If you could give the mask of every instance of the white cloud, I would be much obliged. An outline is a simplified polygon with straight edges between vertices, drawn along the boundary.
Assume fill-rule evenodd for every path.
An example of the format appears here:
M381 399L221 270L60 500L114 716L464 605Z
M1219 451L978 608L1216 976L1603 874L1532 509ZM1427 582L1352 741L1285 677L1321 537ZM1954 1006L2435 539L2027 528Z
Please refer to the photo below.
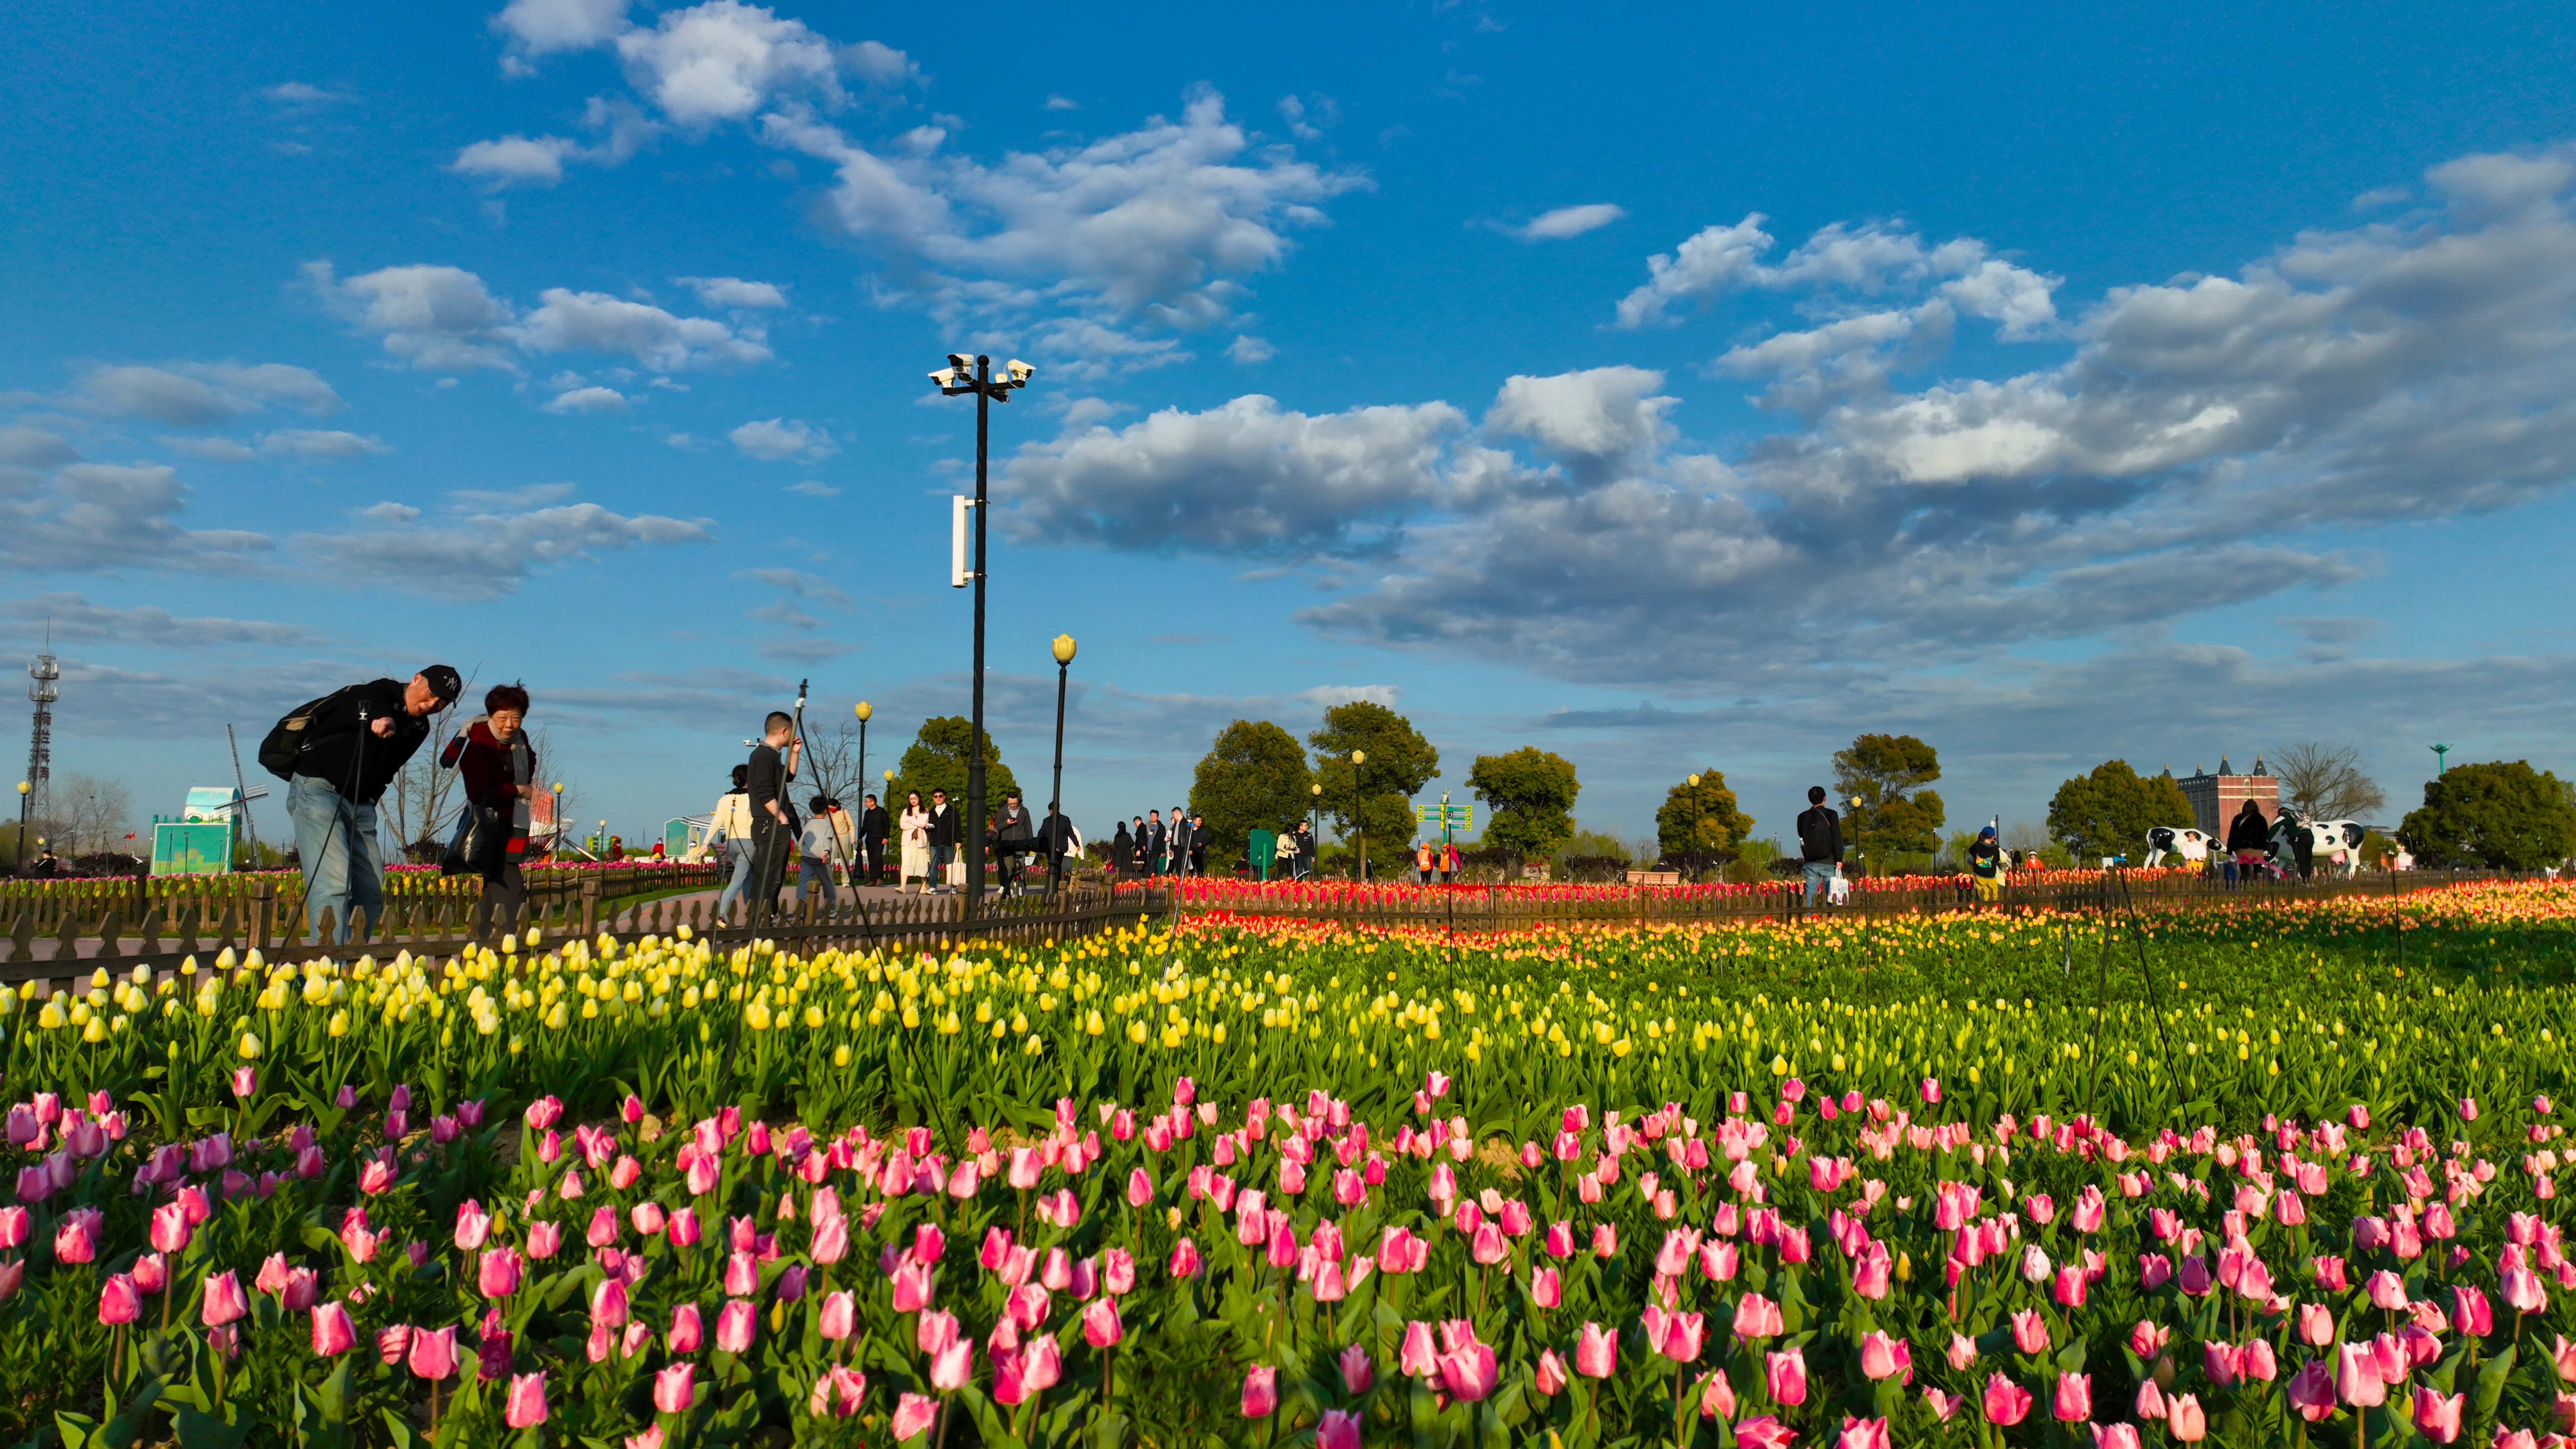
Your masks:
M841 489L813 480L807 480L789 486L786 491L806 496L821 498L832 498L840 495Z
M166 367L115 365L94 368L81 379L82 400L89 406L115 415L140 417L178 427L216 427L277 402L317 415L339 411L346 406L327 382L308 369L281 364L243 364L229 361L212 363L177 362Z
M922 73L918 65L903 52L873 40L864 40L841 49L839 56L842 63L871 87L881 90L894 90L921 81Z
M1059 94L1050 93L1044 103L1044 109L1051 112L1073 111L1081 109L1080 104Z
M508 37L514 59L589 48L614 38L627 28L626 11L630 0L512 0L492 21L493 27Z
M592 414L627 411L628 398L612 389L600 385L573 388L559 394L544 406L547 412Z
M290 81L270 86L262 90L261 95L272 102L289 107L315 107L342 102L351 98L346 94L299 81Z
M1226 354L1230 359L1240 365L1257 365L1271 360L1276 354L1276 348L1265 339L1247 334L1237 336L1227 349Z
M313 641L317 637L301 625L214 617L180 617L155 607L114 608L95 604L76 592L50 592L0 603L0 619L30 626L43 625L55 640L69 642L124 642L164 648L197 648L233 644L291 645ZM32 628L13 632L31 633Z
M599 293L552 288L540 294L541 305L522 320L514 334L520 345L532 351L625 353L659 372L750 364L768 360L772 355L755 328L738 329L710 319L681 318L660 308Z
M829 105L842 99L833 44L798 21L780 18L768 9L727 0L708 0L702 4L662 14L653 29L632 28L616 36L616 49L634 84L674 123L693 128L749 118L775 97L811 95Z
M214 437L203 438L165 437L160 440L167 446L180 453L203 460L232 463L254 462L258 455L256 450L234 439Z
M592 352L628 355L655 371L754 364L772 357L760 327L678 316L654 305L599 293L552 288L540 293L540 305L522 317L506 302L493 296L476 274L443 265L396 266L337 282L328 262L313 262L304 268L312 285L338 312L361 328L381 334L385 351L420 369L452 372L488 368L515 370L514 353Z
M1362 535L1435 495L1441 487L1436 465L1445 440L1465 427L1465 417L1447 404L1366 408L1319 417L1283 410L1271 398L1250 394L1209 413L1189 414L1167 409L1118 431L1094 425L1024 449L1010 461L998 490L1014 504L1004 518L1014 537L1146 549L1177 545L1223 553L1301 553L1346 550L1382 542Z
M774 284L729 277L678 277L675 282L693 289L705 306L735 309L778 309L788 305L782 289Z
M272 545L263 535L239 531L183 529L177 521L191 495L170 467L69 463L47 478L14 486L0 478L0 563L32 572L83 572L122 569L238 567L246 557L266 551Z
M263 434L260 440L260 450L273 456L290 456L309 461L336 460L388 453L393 450L377 438L343 431L279 430Z
M57 435L27 426L0 427L0 466L34 469L46 469L79 460L80 455Z
M453 266L418 264L385 268L338 282L329 262L312 262L303 269L310 284L343 316L366 330L379 334L385 352L420 370L462 372L483 368L514 369L506 330L513 317L510 308L491 295L478 275Z
M1567 239L1605 227L1625 217L1625 209L1614 204L1596 203L1557 208L1544 213L1519 228L1517 235L1524 241Z
M1331 636L1473 654L1568 678L1697 690L1808 689L1837 669L1924 676L2050 639L2121 637L2208 609L2353 581L2362 567L2308 535L2510 506L2565 486L2576 438L2576 146L2528 156L2467 158L2429 171L2439 216L2307 234L2235 273L2116 288L2067 322L1977 241L1931 246L1887 228L1827 228L1773 267L1756 219L1667 257L1631 311L1639 321L1728 286L1794 292L1815 322L1729 351L1725 371L1780 380L1766 401L1796 400L1804 415L1724 459L1682 445L1661 374L1625 367L1503 382L1475 438L1398 433L1410 446L1348 447L1338 487L1306 438L1317 424L1383 440L1364 410L1313 420L1254 398L1201 414L1164 413L1121 431L1076 428L1015 458L1006 476L1019 537L1238 557L1376 549L1368 571L1317 570L1330 599L1299 617ZM1899 363L1941 360L1961 313L2056 330L2068 347L2057 364L1998 378L1956 377L1904 390L1888 380Z
M497 188L524 183L552 187L561 181L564 158L581 152L577 142L556 135L531 138L513 134L492 140L475 142L462 148L450 165L450 170L491 181Z
M327 568L355 582L462 600L505 596L535 572L570 561L645 545L708 541L712 537L704 523L652 515L622 516L592 503L566 503L532 508L461 500L425 525L416 509L399 516L379 506L360 515L383 526L347 533L297 535L291 543Z
M827 432L811 427L800 420L771 419L748 422L732 430L728 436L735 447L746 455L767 461L784 461L792 459L817 459L837 454L838 448Z

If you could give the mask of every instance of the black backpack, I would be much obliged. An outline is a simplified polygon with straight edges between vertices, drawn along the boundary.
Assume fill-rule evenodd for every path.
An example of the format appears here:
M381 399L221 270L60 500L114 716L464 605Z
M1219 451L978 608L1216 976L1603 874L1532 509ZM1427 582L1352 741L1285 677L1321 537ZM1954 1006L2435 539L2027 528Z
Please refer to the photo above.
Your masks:
M281 779L292 779L297 764L312 742L307 729L314 719L357 686L345 687L306 703L281 718L261 741L256 758L262 767Z

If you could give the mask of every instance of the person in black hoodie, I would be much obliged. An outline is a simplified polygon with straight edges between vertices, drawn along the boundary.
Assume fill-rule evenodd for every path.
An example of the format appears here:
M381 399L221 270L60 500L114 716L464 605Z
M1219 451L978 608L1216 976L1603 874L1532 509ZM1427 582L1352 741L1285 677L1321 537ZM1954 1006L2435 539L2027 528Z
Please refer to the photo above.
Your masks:
M291 772L287 802L304 876L306 919L318 936L324 912L333 915L336 943L349 940L353 917L362 911L372 918L381 909L382 891L376 808L384 789L431 733L428 716L453 704L463 685L454 668L439 663L403 682L387 678L348 687L325 700L311 715Z
M928 890L933 893L944 894L955 892L947 880L949 863L954 859L962 838L957 808L949 802L943 789L933 789L930 813L929 838L933 877Z
M1804 881L1808 906L1822 905L1830 894L1832 881L1839 873L1843 847L1838 814L1825 804L1827 792L1821 785L1808 790L1810 808L1796 817L1795 827L1800 841Z
M1007 795L1003 809L994 818L989 847L998 860L1000 875L1000 894L1005 897L1023 893L1027 858L1033 836L1032 821L1019 794L1014 791Z
M2256 801L2247 799L2229 825L2226 838L2226 849L2233 858L2228 870L2228 879L2233 882L2251 878L2259 872L2261 863L2270 850L2271 825Z
M863 868L869 885L880 884L885 869L887 845L891 832L892 821L874 793L864 796L864 806L857 824L859 856L853 863L854 874Z

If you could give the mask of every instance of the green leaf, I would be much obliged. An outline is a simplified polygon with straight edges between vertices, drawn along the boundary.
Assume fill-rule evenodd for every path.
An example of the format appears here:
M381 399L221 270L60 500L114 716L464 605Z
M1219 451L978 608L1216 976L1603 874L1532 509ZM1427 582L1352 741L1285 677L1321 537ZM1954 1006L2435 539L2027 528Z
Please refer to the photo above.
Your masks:
M2481 1420L2492 1420L2502 1397L2508 1377L2517 1356L2517 1347L2509 1345L2500 1351L2480 1369L2474 1393L2474 1415Z
M249 1438L250 1426L227 1423L209 1414L182 1407L174 1420L175 1440L180 1449L243 1449Z

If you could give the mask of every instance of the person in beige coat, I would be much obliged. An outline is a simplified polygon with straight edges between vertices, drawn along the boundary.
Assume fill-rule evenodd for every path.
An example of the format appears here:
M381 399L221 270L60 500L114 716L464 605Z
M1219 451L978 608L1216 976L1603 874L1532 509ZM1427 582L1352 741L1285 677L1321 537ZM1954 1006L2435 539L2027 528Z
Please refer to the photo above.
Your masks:
M923 805L918 791L908 792L906 806L897 822L901 846L900 889L910 892L914 879L922 880L925 890L930 884L930 815Z

